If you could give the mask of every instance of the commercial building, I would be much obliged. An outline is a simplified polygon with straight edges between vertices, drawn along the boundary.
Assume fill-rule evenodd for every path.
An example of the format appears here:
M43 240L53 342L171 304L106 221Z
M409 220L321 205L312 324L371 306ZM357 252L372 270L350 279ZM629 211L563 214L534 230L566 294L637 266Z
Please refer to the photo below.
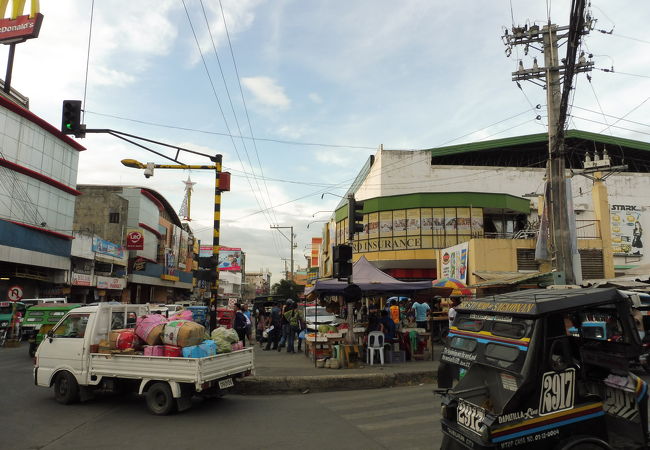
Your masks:
M551 271L550 261L539 263L535 260L535 247L542 209L548 151L546 133L415 151L380 150L367 161L348 191L364 202L364 231L356 234L354 242L354 260L364 256L387 273L401 279L433 279L440 276L442 266L441 251L460 244L465 247L464 274L467 284L486 287L523 282ZM650 205L650 143L574 130L569 130L566 139L568 177L571 181L572 199L583 279L609 278L648 263L642 247L643 231L650 223L647 211ZM339 204L331 221L324 228L321 258L321 278L331 274L331 246L347 240L347 205L344 201ZM580 175L585 161L608 159L611 166L628 165L625 170L607 174L606 182L594 182L594 173Z
M85 148L27 109L28 101L20 95L3 96L0 101L0 300L56 296L63 296L69 294L70 259L73 236L73 221L75 200L81 193L76 190L78 155Z
M247 288L248 295L245 298L249 300L257 296L270 295L270 288L271 274L268 270L260 271L258 272L246 272L245 277L245 284Z
M193 288L193 270L195 266L195 252L194 237L187 225L182 224L177 214L165 198L153 189L131 186L114 186L80 185L76 187L84 194L78 198L74 224L76 230L87 230L105 241L126 247L128 251L128 264L127 287L120 295L122 301L134 303L162 303L189 298ZM134 232L140 239L135 249L129 249L126 243L126 236ZM119 275L119 270L111 275Z

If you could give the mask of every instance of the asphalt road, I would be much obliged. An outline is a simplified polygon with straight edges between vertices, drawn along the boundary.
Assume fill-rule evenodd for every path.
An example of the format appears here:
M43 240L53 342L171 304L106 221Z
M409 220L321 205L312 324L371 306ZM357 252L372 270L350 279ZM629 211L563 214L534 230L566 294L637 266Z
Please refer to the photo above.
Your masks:
M266 448L293 449L435 449L441 438L439 423L439 403L431 391L432 385L397 388L298 395L246 396L233 395L210 401L195 400L193 408L182 413L164 417L151 416L143 399L133 395L107 396L79 404L66 406L56 403L51 390L33 386L32 365L26 347L13 349L0 347L0 372L2 376L0 394L0 449L104 449L127 448L141 450L216 448L239 449Z

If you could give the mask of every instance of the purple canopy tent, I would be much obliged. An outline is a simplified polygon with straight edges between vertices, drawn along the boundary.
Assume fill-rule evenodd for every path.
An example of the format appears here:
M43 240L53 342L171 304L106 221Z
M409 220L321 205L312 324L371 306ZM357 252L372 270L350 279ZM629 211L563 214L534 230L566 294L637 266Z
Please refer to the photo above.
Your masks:
M421 291L426 290L433 291L433 295L448 296L452 289L433 287L431 281L404 282L394 278L377 268L363 256L353 265L353 283L359 286L364 293L391 293ZM315 285L305 290L305 295L314 294L321 294L340 295L344 289L348 286L347 282L334 279L316 281Z

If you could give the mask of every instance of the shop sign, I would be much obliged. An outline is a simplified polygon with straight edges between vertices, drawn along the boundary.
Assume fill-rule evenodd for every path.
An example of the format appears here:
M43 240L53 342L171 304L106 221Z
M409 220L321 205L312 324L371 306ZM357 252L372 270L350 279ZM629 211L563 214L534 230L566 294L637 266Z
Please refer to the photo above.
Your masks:
M92 284L92 276L87 274L72 272L71 279L71 284L75 286L91 286Z
M142 271L146 270L146 267L147 261L143 259L137 259L133 262L132 271Z
M122 246L99 238L97 237L93 237L92 250L94 252L111 256L120 259L124 258L124 250Z
M96 283L97 288L102 289L120 290L126 288L126 280L123 278L116 278L97 276L97 285Z
M220 247L218 261L218 269L222 271L241 271L241 259L242 255L241 248Z
M31 0L31 11L29 15L20 15L26 1L21 1L14 0L12 6L10 17L6 18L7 9L9 2L3 2L5 10L2 13L4 18L0 20L0 42L7 44L19 43L29 39L38 37L43 18L42 14L38 12L39 6L38 0Z
M133 230L128 230L126 238L126 250L144 250L144 235L142 231L138 229Z
M451 278L466 283L467 275L467 268L469 243L466 242L441 250L438 260L440 273L438 278Z

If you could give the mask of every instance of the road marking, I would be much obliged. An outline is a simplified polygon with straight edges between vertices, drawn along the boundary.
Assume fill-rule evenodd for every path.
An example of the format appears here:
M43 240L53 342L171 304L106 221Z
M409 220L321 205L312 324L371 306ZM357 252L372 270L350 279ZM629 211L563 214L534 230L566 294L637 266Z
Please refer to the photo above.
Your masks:
M438 405L429 403L423 403L419 404L415 404L407 406L390 408L378 410L372 410L358 413L348 414L342 414L341 417L350 420L362 419L389 416L393 416L397 414L408 413L416 411L431 410L432 414L438 409Z
M364 431L374 431L384 429L406 426L411 425L428 423L435 424L439 423L439 419L436 419L432 413L424 416L414 416L402 419L396 419L392 418L382 422L357 425L358 428Z
M428 395L433 398L434 394L432 393L433 385L423 388L422 386L412 387L404 387L385 389L387 388L381 388L364 391L362 394L352 395L347 395L344 393L338 393L337 398L326 398L318 401L324 404L344 402L371 399L379 397L401 396L413 392L421 392L424 396Z
M352 400L347 401L346 404L336 405L327 405L325 406L334 411L361 409L378 406L386 407L387 403L391 403L386 398L378 396L373 399L363 402L356 402ZM419 392L409 394L400 396L400 397L394 400L402 403L407 400L427 400L426 394ZM430 398L432 404L434 403L435 399L432 394Z

